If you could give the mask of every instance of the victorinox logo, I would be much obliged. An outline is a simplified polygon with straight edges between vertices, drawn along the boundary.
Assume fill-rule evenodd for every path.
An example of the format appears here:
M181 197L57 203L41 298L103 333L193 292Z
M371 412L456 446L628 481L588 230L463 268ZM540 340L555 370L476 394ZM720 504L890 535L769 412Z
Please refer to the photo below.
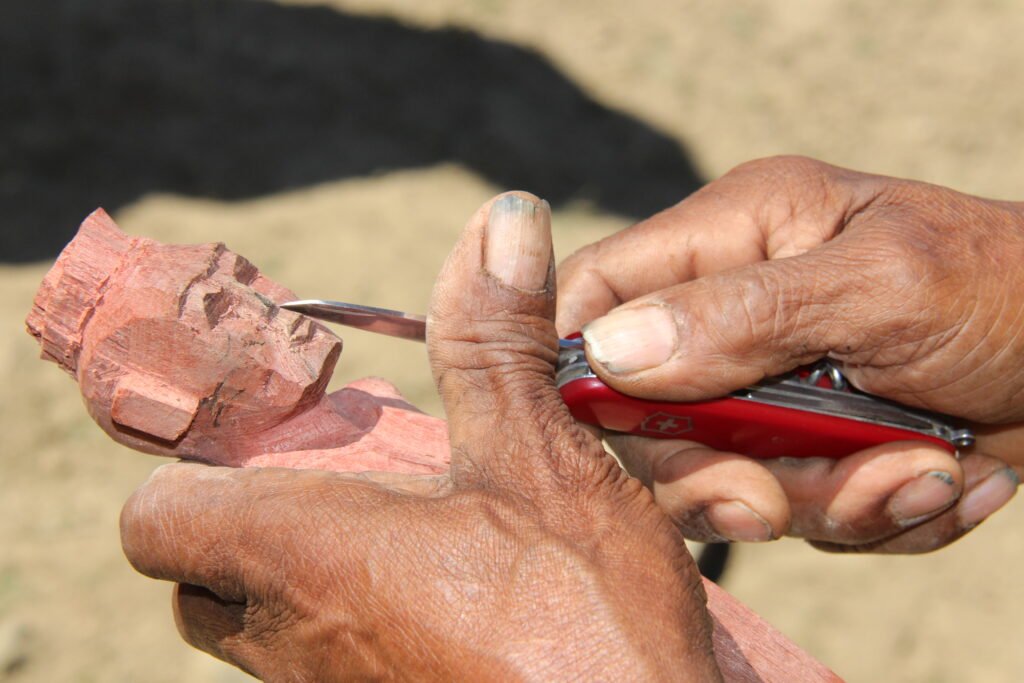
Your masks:
M644 433L656 434L670 436L679 436L692 430L692 423L690 417L682 417L663 412L657 412L649 415L644 419L640 426L640 431Z

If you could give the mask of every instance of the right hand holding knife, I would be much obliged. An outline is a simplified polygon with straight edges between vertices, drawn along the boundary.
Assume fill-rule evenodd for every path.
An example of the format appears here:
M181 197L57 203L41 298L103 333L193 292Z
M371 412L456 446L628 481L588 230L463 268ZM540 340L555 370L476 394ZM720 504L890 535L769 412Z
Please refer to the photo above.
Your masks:
M591 368L606 384L626 394L657 400L693 401L720 396L827 356L858 389L912 406L953 415L974 422L978 444L959 460L940 448L915 442L887 443L838 460L777 458L757 461L696 443L611 435L609 440L631 472L653 488L657 499L691 538L755 541L795 534L824 549L887 552L928 552L954 541L1004 505L1015 493L1024 461L1024 260L1024 218L1020 205L980 199L926 184L861 174L802 158L778 158L744 164L672 208L572 255L559 269L558 327L562 335L583 327Z

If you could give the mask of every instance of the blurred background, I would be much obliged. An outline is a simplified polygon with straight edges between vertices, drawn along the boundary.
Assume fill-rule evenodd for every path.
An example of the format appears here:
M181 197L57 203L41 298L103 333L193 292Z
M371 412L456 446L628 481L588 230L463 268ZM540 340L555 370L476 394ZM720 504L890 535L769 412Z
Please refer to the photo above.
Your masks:
M0 0L0 429L0 681L78 681L231 682L251 679L180 643L169 614L170 587L133 574L120 552L116 519L123 500L160 461L113 444L87 417L74 383L55 366L43 363L22 325L37 285L84 215L102 204L127 232L170 242L223 241L301 296L333 298L424 311L433 278L465 220L489 196L511 187L530 190L552 201L558 257L677 201L746 158L794 152L867 171L917 178L988 196L1021 200L1024 171L1024 15L1012 0L966 2L819 0L756 1L604 0L307 0ZM850 681L1018 681L1024 669L1019 613L1024 603L1019 567L1024 563L1024 504L1018 502L949 549L928 557L827 556L794 540L737 548L723 585L803 647ZM349 331L334 386L364 375L386 375L429 412L439 412L422 347Z

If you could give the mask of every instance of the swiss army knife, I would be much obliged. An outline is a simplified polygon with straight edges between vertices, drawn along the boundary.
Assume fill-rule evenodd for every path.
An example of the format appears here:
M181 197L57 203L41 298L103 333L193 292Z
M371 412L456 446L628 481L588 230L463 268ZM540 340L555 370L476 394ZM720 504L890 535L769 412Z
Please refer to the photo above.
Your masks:
M623 394L609 387L594 373L587 360L583 340L575 335L560 341L556 383L565 402L576 420L612 431L656 438L691 440L719 450L734 452L757 458L800 457L840 458L868 447L896 441L921 441L935 444L953 453L974 443L972 431L954 426L948 417L909 408L851 388L837 368L826 361L783 376L772 378L717 399L693 402L671 402L641 399ZM318 319L396 337L426 341L426 317L391 310L324 300L304 300L285 303L281 307Z

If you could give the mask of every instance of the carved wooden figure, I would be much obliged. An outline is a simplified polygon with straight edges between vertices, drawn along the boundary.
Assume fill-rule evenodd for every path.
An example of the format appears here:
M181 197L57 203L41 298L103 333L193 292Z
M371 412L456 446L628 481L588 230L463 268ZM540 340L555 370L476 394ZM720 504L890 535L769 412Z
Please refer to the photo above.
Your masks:
M341 340L318 323L275 305L297 297L262 275L250 262L219 244L179 246L124 235L103 210L90 214L43 281L27 320L28 331L40 342L43 358L57 363L78 382L89 414L115 441L141 451L228 466L269 466L424 474L445 473L449 458L446 424L415 409L386 380L364 379L329 395L325 390L342 348ZM716 585L706 582L717 661L729 681L834 681L838 678Z
M219 244L176 246L124 235L102 209L89 216L45 278L27 321L28 330L40 341L43 357L59 364L78 381L89 413L115 441L144 452L200 460L227 466L283 466L340 470L399 470L410 473L437 473L447 470L448 454L444 422L419 412L383 380L365 379L328 396L325 390L343 346L341 340L317 322L275 306L295 295L261 275L250 262Z

